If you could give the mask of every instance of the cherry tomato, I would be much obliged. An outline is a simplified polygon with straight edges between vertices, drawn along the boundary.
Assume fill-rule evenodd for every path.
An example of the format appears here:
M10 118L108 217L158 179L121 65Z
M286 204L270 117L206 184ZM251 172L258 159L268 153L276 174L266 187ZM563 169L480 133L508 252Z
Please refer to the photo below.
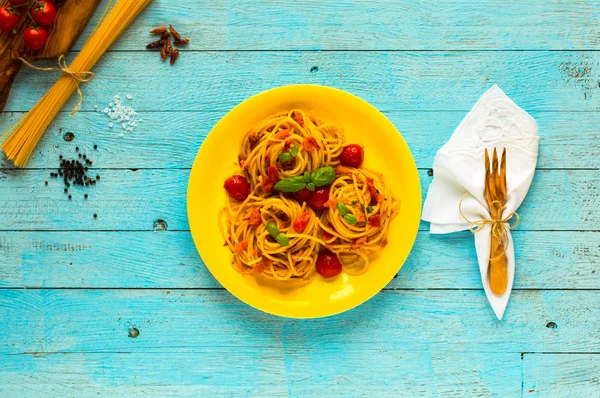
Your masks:
M19 6L27 3L30 0L9 0L9 3L16 6Z
M316 263L316 267L317 271L322 277L326 278L330 278L339 275L342 271L342 266L340 261L336 255L331 252L327 250L324 250L319 253Z
M344 148L340 156L340 161L342 165L353 167L359 167L363 161L364 155L363 149L360 145L354 144L350 144Z
M25 30L24 35L24 42L26 46L32 50L38 50L42 48L46 43L48 39L48 33L46 29L42 28L38 28L30 27Z
M248 181L245 177L238 175L234 175L226 180L224 184L224 188L228 191L229 196L236 200L241 201L246 199L250 193L250 186Z
M0 7L0 31L5 32L9 32L13 30L20 21L20 14L15 10L11 7Z
M325 204L329 199L330 191L330 187L321 187L323 188L318 188L313 191L307 201L308 206L315 210L322 210L325 208Z
M33 5L30 13L33 19L38 25L46 27L51 26L54 22L56 18L56 11L55 7L51 2L46 0L41 1L37 0Z
M311 212L310 211L306 211L301 214L294 220L293 224L293 228L295 232L300 233L304 232L305 228L306 228L311 216Z
M306 188L304 188L301 190L293 193L294 198L299 201L303 202L307 201L310 196L311 196L312 192Z

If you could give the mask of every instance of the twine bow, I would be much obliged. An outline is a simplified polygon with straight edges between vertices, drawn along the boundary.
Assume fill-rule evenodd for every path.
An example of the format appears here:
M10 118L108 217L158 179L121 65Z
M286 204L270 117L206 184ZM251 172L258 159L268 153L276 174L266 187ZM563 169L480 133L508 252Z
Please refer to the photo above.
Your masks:
M22 57L19 58L25 65L36 70L43 71L61 71L72 78L76 85L76 89L79 97L78 103L71 113L71 117L80 109L83 99L82 92L80 88L80 83L87 83L91 81L95 78L95 74L91 71L77 72L70 69L67 65L66 59L64 55L61 55L58 59L58 63L59 67L50 67L46 68L38 67L30 63Z
M473 233L480 232L486 225L490 225L492 235L499 239L502 243L505 252L506 251L508 242L508 230L513 230L520 224L520 216L515 212L510 213L507 217L502 218L502 214L506 207L504 204L499 201L493 201L490 211L491 218L472 221L467 218L462 211L462 203L469 194L465 194L462 198L459 204L459 213L464 220L469 223L469 230ZM510 220L515 217L516 221L510 226Z

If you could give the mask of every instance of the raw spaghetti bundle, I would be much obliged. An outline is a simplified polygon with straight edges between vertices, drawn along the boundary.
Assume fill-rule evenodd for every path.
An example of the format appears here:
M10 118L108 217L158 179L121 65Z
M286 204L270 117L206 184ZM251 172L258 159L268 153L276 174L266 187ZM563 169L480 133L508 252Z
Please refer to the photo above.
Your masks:
M24 167L28 161L31 154L47 127L75 90L79 89L80 82L89 80L91 69L110 46L122 32L144 8L151 0L119 0L103 21L92 34L80 52L69 66L64 65L60 68L65 72L35 106L14 126L1 138L9 134L8 138L2 143L2 149L8 158L18 167Z

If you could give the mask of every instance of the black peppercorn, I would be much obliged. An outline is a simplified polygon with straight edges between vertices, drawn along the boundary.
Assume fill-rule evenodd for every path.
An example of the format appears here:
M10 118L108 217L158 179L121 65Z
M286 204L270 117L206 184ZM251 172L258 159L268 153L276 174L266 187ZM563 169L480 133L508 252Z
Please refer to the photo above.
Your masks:
M94 149L97 150L98 148L98 146L96 145L94 145Z
M79 151L79 147L76 147L76 151Z
M97 214L95 214L92 216L96 219L97 218Z
M68 199L71 200L72 198L71 194L70 196L69 194Z
M64 188L64 192L67 193L68 193L68 188Z
M45 185L47 186L48 185L48 181L45 181Z
M86 200L88 198L88 194L85 194L84 197Z

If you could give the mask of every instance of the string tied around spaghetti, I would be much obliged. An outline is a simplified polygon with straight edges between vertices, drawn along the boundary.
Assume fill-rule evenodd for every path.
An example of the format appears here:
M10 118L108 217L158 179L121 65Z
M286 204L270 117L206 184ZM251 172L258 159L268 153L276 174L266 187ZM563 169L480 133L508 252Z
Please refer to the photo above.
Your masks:
M490 211L491 218L473 221L468 219L464 214L462 210L463 201L470 195L465 194L460 201L458 210L461 216L469 225L469 230L474 234L479 232L487 225L491 225L491 232L493 236L499 239L503 246L504 252L507 250L508 240L508 230L514 230L520 224L520 217L516 211L512 212L504 218L502 218L502 214L506 207L504 204L497 200L492 202L492 207ZM515 221L511 226L510 221L514 217Z
M37 67L21 57L19 58L24 64L33 69L41 71L61 71L72 78L76 85L76 89L79 97L78 103L69 116L73 116L80 108L82 104L83 98L82 92L80 86L81 83L86 83L90 82L95 78L95 74L90 71L86 71L80 72L74 71L68 67L66 59L64 55L60 55L58 59L58 67Z

